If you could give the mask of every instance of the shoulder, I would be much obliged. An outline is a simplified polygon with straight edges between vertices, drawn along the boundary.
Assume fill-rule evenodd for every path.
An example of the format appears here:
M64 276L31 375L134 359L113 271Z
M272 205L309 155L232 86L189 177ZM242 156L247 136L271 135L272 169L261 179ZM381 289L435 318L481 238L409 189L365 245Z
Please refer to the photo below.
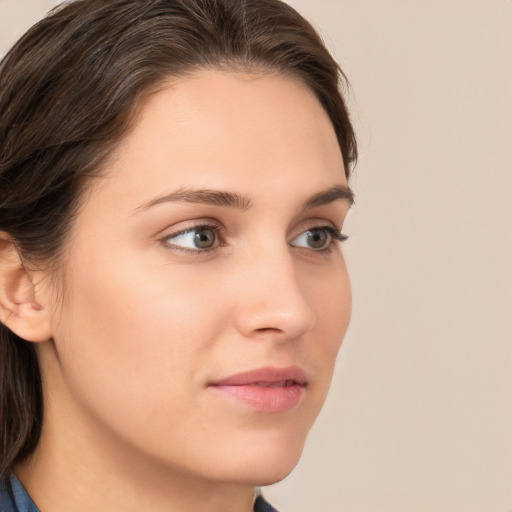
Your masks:
M0 511L5 512L15 512L14 506L14 502L11 490L9 481L5 482L0 480Z
M0 512L39 512L37 508L26 492L21 484L13 474L8 482L0 481Z

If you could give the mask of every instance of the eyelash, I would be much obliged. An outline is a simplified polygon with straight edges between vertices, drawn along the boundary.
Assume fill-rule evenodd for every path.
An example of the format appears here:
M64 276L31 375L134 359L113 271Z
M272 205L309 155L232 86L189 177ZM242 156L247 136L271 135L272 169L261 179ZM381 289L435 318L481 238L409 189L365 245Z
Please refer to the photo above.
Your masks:
M215 233L217 237L221 230L221 226L217 224L209 224L206 223L193 226L165 236L158 240L169 249L195 255L200 255L214 253L219 246L225 245L225 243L221 243L212 248L192 249L170 244L166 245L169 240L178 236L197 231L206 230L210 230ZM329 254L332 250L334 243L342 243L348 240L349 236L345 235L330 225L325 225L321 226L314 226L304 231L305 232L315 230L322 230L328 233L331 238L331 242L325 248L316 250L311 248L310 251L319 254ZM304 247L297 247L301 249L308 249Z
M331 226L320 226L316 228L310 228L313 229L321 229L327 231L332 237L336 241L341 243L347 240L348 240L349 236L343 234L339 231Z

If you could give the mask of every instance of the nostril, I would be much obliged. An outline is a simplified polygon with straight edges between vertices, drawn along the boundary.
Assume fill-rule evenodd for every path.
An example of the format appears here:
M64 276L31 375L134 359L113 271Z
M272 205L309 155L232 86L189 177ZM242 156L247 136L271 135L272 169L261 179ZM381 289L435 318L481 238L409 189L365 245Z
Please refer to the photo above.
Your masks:
M256 332L263 333L267 333L265 332L272 333L278 333L282 332L282 330L277 328L268 327L266 328L260 328L256 329Z

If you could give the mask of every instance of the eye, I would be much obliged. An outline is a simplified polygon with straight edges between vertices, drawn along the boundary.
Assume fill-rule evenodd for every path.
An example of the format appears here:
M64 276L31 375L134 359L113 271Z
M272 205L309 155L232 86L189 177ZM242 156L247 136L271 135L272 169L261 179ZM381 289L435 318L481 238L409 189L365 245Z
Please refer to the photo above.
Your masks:
M341 241L345 241L348 237L342 234L337 230L330 226L325 226L323 227L316 227L308 230L302 233L291 242L291 245L298 247L303 247L318 251L325 250L329 248L334 240Z
M197 251L207 251L214 248L219 244L218 235L219 227L215 225L202 225L200 226L196 226L165 237L162 239L167 245L184 250Z

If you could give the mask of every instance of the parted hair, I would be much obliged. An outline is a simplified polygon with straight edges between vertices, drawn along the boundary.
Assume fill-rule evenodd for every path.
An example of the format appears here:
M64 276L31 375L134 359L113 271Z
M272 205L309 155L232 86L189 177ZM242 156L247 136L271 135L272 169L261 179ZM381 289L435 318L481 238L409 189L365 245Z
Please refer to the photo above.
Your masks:
M11 239L24 262L57 270L64 260L64 243L88 182L102 172L102 166L128 129L141 99L170 79L184 76L198 69L236 69L275 73L298 78L314 93L329 116L335 131L348 177L357 157L357 145L344 98L348 85L345 75L326 48L317 32L299 13L281 0L76 0L61 4L35 25L17 42L0 63L0 230ZM44 406L42 379L34 344L20 338L0 322L0 478L7 478L15 463L34 451L40 438Z

